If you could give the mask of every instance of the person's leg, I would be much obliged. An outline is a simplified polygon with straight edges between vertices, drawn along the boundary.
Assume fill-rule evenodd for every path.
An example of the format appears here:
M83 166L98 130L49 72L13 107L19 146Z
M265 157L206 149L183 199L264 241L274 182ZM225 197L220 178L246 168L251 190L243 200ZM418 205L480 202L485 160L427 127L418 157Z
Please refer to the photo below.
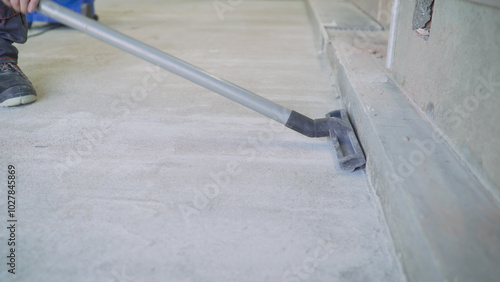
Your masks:
M36 93L31 83L17 65L18 51L13 45L13 43L24 43L27 39L28 24L24 15L15 12L0 1L0 106L15 106L30 103L36 101Z

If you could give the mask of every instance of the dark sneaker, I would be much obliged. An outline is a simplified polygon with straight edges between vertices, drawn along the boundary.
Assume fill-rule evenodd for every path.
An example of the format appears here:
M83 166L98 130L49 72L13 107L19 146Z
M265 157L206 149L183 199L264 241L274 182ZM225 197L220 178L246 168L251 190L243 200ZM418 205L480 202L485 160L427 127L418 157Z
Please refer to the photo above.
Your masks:
M16 64L12 63L5 63L0 65L0 106L6 107L22 105L31 103L36 100L36 92L32 84L21 70Z

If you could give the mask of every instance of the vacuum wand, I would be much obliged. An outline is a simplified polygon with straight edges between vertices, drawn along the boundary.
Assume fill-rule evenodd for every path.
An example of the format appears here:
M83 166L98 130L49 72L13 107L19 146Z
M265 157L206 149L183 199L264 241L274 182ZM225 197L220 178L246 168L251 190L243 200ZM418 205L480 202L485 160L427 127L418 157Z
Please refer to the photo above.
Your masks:
M332 137L341 168L346 171L352 171L365 163L365 158L350 123L344 110L329 113L326 118L313 120L299 113L286 108L254 93L225 80L216 77L195 66L112 29L49 0L41 0L37 9L38 12L61 23L85 33L97 39L121 49L201 86L268 117L308 137ZM341 144L341 140L350 144Z

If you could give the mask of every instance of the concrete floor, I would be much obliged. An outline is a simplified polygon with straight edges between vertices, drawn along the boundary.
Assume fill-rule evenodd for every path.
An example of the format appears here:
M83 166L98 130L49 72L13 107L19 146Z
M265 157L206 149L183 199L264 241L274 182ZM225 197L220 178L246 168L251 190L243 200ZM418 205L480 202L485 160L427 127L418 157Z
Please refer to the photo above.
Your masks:
M234 103L74 30L60 28L30 39L27 44L20 46L21 66L37 88L40 100L26 107L0 109L0 183L7 183L7 166L11 164L17 167L17 275L8 274L5 262L1 262L0 281L405 281L402 273L378 201L362 170L349 174L340 172L333 156L333 146L325 139L308 139ZM317 118L341 106L330 83L328 70L315 49L313 32L303 1L243 1L219 18L212 1L109 0L96 2L101 22L304 114ZM0 228L0 257L7 257L7 229ZM0 220L6 225L6 189L2 188Z

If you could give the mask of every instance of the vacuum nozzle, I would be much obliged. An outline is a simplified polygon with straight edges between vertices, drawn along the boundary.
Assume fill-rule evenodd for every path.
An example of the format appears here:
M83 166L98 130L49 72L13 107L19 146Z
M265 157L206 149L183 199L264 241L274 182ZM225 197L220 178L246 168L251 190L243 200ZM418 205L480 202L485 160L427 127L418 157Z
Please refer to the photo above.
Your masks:
M340 168L344 171L351 172L365 164L366 162L365 156L345 110L338 110L330 112L326 116L326 118L317 119L313 120L297 112L292 111L288 120L286 126L300 133L309 137L330 137L333 143Z

